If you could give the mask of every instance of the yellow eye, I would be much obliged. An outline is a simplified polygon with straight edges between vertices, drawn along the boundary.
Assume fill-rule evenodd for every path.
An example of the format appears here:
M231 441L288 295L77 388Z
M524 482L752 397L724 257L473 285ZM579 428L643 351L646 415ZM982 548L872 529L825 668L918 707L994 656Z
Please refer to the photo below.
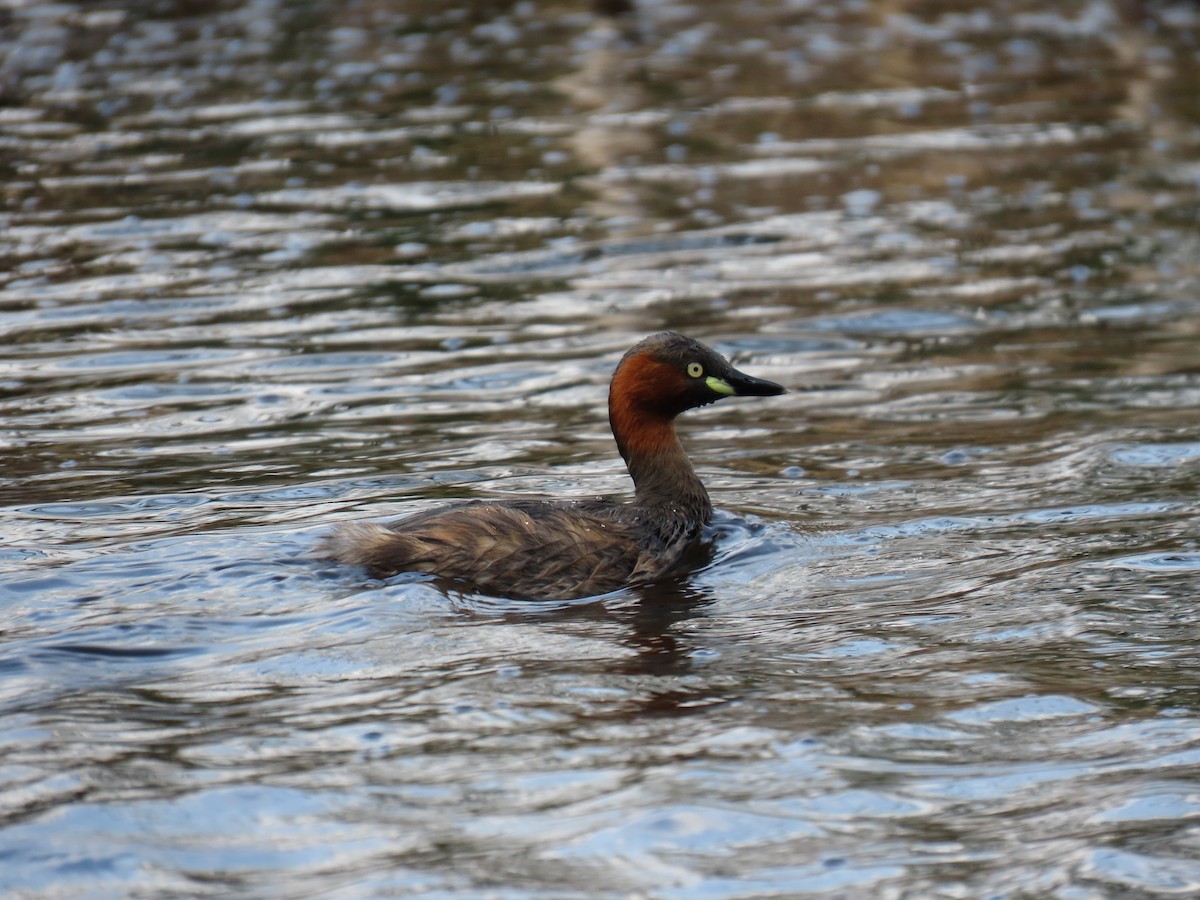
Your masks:
M687 367L687 372L690 377L695 378L699 378L704 374L703 366L698 362L690 362Z

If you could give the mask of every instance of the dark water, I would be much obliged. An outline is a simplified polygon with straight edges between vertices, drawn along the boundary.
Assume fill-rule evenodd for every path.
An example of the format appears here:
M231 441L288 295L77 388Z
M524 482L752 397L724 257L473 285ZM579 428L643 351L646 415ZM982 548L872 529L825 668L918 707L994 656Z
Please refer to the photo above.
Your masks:
M614 22L577 3L163 2L0 4L0 334L0 609L0 888L10 896L861 897L1128 897L1200 895L1200 349L1200 11L1191 3L650 3ZM660 328L684 329L793 391L783 398L724 402L680 424L720 512L699 570L675 582L571 604L526 604L442 593L418 578L379 583L304 555L332 522L418 510L451 498L627 492L602 411L608 374L629 343Z

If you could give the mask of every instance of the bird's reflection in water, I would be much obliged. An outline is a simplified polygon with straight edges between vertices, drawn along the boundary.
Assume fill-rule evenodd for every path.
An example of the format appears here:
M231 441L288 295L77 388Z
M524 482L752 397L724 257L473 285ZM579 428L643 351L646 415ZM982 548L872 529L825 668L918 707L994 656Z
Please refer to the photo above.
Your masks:
M561 671L563 665L584 666L637 681L636 696L607 709L600 717L626 718L641 715L672 715L689 714L736 699L707 681L693 689L680 683L685 676L695 675L704 666L702 648L686 634L686 622L706 617L719 599L699 583L696 575L711 565L716 555L712 540L705 540L688 548L681 575L591 598L557 602L488 598L441 579L420 578L441 587L460 616L485 624L518 629L534 625L555 625L576 635L583 633L614 643L610 659L591 656L582 661L546 660L546 671ZM655 683L656 678L664 679L660 690Z
M642 682L648 688L613 711L613 717L629 719L644 716L667 716L690 715L737 699L708 679L681 679L698 673L697 645L682 633L681 624L707 615L706 609L717 602L712 595L695 587L685 577L642 588L636 604L623 611L630 630L624 642L637 650L637 655L623 657L612 666L619 673L631 676L651 676L662 679L663 688L655 688L652 682Z
M685 674L692 671L695 647L676 628L682 623L703 616L706 608L715 603L715 598L691 585L685 576L637 589L638 598L636 603L617 612L630 628L624 642L638 651L637 656L623 658L618 665L619 670L628 674L673 675Z

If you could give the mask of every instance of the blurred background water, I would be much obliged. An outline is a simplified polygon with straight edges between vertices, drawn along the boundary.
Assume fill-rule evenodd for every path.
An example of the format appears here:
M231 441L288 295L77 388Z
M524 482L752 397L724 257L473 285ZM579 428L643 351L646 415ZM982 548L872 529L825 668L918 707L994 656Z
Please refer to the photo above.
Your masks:
M1184 0L1007 0L996 3L639 0L638 4L289 0L2 3L0 7L0 517L0 887L8 896L863 897L1132 897L1200 895L1200 527L1200 9ZM663 327L687 331L793 392L691 413L680 429L720 511L698 571L665 584L571 604L531 604L440 592L418 577L380 582L305 555L336 520L393 516L462 497L626 495L629 486L604 418L607 377L625 347Z

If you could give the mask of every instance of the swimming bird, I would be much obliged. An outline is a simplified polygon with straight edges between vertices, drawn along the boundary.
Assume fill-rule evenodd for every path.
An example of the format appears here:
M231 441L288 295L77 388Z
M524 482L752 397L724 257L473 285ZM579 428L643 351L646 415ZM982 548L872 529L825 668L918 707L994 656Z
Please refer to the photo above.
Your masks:
M662 578L674 571L713 514L710 498L676 435L674 420L680 413L731 396L772 396L786 392L781 385L742 373L709 346L678 333L664 332L642 339L624 354L611 377L608 402L610 427L635 486L634 501L526 499L470 502L420 513L390 523L344 523L318 545L316 556L364 566L377 576L408 572L431 573L483 594L519 599L552 600L576 599Z

